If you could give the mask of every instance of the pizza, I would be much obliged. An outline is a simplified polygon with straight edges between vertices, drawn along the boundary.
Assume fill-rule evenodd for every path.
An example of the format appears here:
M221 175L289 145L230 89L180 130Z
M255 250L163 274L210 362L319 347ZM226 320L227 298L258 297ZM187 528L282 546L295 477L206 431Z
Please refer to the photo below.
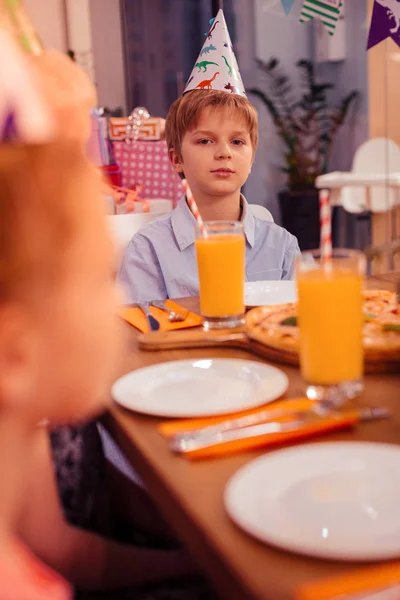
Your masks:
M400 360L400 303L395 293L385 290L365 290L364 295L363 310L364 314L363 337L365 360ZM295 354L299 354L299 330L297 322L297 303L292 303L254 308L247 313L246 320L247 328L251 337L268 346Z

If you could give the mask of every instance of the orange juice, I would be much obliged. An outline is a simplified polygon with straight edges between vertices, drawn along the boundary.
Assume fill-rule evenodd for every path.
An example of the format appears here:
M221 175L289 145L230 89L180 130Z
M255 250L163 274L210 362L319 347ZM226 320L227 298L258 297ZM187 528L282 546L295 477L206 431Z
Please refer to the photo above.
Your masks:
M204 238L199 238L195 241L200 287L200 303L202 315L208 317L217 317L241 315L244 311L245 249L245 239L243 234L225 234L221 233Z
M333 266L331 271L326 272L322 269L315 269L298 272L298 314L300 330L300 359L302 375L307 382L318 385L327 385L360 379L363 370L362 331L363 320L362 307L362 297L363 279L361 275L353 270Z

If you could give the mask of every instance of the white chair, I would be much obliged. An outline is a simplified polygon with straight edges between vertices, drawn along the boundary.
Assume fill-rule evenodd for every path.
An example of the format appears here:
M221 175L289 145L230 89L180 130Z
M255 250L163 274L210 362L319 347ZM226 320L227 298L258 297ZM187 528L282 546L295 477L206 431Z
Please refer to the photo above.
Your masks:
M261 205L255 204L249 204L249 206L254 216L255 216L264 221L275 222L271 213L268 209Z
M173 210L173 204L172 200L164 199L148 199L147 202L152 213L157 213L162 214ZM143 207L139 202L136 210L135 208L135 213L143 213Z
M353 186L342 187L340 197L340 203L346 211L353 213L360 213L366 210L376 213L385 212L393 208L398 201L397 192L393 186L386 186L384 178L400 173L400 148L393 140L385 138L372 138L360 146L355 153L352 166L352 174L362 176L375 176L377 180L377 185L359 187Z
M145 226L159 217L167 213L151 213L136 213L112 215L107 215L106 217L112 238L116 246L119 255L121 254L129 243L134 234Z

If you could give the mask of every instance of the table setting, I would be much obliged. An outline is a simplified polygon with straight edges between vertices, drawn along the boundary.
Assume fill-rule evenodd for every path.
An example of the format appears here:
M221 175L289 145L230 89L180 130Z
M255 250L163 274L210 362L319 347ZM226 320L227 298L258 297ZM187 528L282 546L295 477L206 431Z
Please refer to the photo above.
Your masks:
M126 361L125 377L141 373L142 382L126 381L129 409L116 404L108 420L109 429L146 482L165 516L169 518L179 534L214 581L226 591L230 589L239 598L270 598L266 587L274 578L274 568L282 574L290 567L291 576L280 579L275 598L299 597L306 585L304 598L308 598L308 585L316 579L320 582L358 571L360 564L358 559L315 560L300 556L294 546L286 545L284 555L273 548L276 542L272 537L262 539L262 545L253 539L254 533L233 518L226 500L226 490L237 473L259 457L267 459L282 451L309 448L316 457L320 452L319 446L331 443L340 450L340 444L398 444L400 432L398 424L400 417L396 399L399 377L396 373L366 375L363 394L339 412L344 413L335 424L332 416L316 421L321 430L309 432L316 424L302 425L290 441L293 431L275 431L241 440L229 440L202 450L179 454L169 444L173 436L207 428L223 425L223 433L233 433L229 428L236 419L247 419L235 432L257 426L283 424L301 419L315 402L306 398L304 384L297 367L264 360L240 348L204 346L197 348L142 350L138 342L141 333L128 325L134 347ZM189 371L210 371L211 379L221 375L215 363L216 358L240 362L236 369L237 377L243 364L253 373L250 363L273 368L285 376L280 378L276 398L267 403L267 396L256 406L236 405L236 413L226 410L227 393L222 396L214 384L210 387L210 379L199 382L181 365L190 363ZM246 382L252 393L237 390L237 398L256 401L256 389L248 373ZM199 312L198 298L180 300L176 303L193 313ZM250 488L253 501L269 482L261 476ZM226 414L222 414L221 404L216 409L216 414L210 414L210 404L203 401L208 394L212 405L216 397L225 405ZM368 422L360 410L364 408L381 410ZM176 336L202 330L198 327L170 333ZM230 393L235 379L230 369L227 386ZM113 391L115 401L119 395L117 382ZM261 568L265 561L272 565L270 569ZM158 373L145 371L160 366ZM367 577L361 564L362 582ZM158 405L151 411L150 400ZM157 337L170 332L154 332ZM169 371L172 377L166 385ZM276 376L273 371L265 377ZM244 578L241 588L237 583ZM179 375L178 384L173 376ZM223 376L220 389L224 389Z
M376 592L391 594L393 573L400 572L396 562L384 580L374 578L365 563L400 559L400 535L398 526L400 414L396 401L400 370L400 306L395 291L378 289L365 278L365 258L361 252L323 247L298 257L295 281L244 282L244 235L237 223L197 223L196 242L201 298L152 301L122 308L121 315L133 334L134 346L123 375L114 384L112 394L116 404L105 423L159 502L159 507L220 589L236 598L273 598L333 599L332 591L346 575L342 598L375 598ZM273 564L282 577L273 595L264 587L274 582ZM265 560L271 561L271 568L254 572ZM292 574L285 580L287 563L293 566Z

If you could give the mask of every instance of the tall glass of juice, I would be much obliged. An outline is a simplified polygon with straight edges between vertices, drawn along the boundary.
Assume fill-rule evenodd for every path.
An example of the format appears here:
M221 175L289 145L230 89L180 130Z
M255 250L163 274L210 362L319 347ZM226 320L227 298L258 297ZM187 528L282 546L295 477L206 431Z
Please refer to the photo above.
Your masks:
M356 395L362 390L363 362L362 329L364 319L362 306L363 298L362 292L365 269L365 259L362 253L345 249L334 249L332 260L326 261L318 250L304 252L297 261L298 315L300 331L300 363L302 375L307 384L307 395L310 399L337 398L348 398Z
M203 319L203 325L206 330L237 327L244 323L244 291L245 269L245 240L243 223L234 221L210 221L196 227L196 251L200 290L200 306Z

